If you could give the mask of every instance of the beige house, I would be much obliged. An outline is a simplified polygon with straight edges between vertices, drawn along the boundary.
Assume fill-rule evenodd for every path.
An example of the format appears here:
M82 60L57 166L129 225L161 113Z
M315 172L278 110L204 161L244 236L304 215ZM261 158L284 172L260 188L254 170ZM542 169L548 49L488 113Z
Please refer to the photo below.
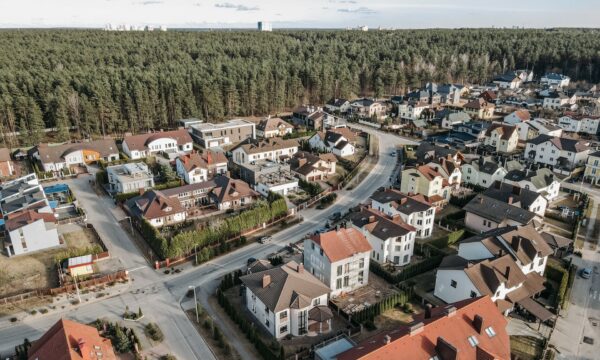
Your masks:
M293 126L285 121L278 117L273 117L273 118L269 116L259 122L256 126L256 135L263 138L282 137L293 132Z
M496 152L503 153L512 153L517 149L519 138L519 133L517 128L518 127L504 124L494 123L486 130L484 141L484 145L492 147Z
M600 183L600 151L597 151L588 155L584 174L584 178L592 183L596 185Z
M402 171L401 192L408 194L419 194L424 195L429 202L436 206L442 206L450 199L451 193L451 187L448 181L442 174L432 167L427 165L423 165L415 168L406 169Z
M305 181L314 181L325 180L330 176L336 174L336 170L337 158L332 153L328 153L316 155L305 151L296 152L290 162L290 170L299 178Z
M473 117L481 119L489 119L493 117L495 106L493 103L488 102L482 98L477 99L472 101L463 106L463 110Z

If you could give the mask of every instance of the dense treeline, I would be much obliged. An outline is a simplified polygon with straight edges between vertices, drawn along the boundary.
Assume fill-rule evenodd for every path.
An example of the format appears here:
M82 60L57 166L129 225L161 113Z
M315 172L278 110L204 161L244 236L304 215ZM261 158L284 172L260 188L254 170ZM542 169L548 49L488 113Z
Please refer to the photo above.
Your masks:
M515 68L534 68L537 74L550 70L561 71L577 79L598 82L600 78L600 32L595 30L422 30L357 32L353 31L283 31L271 33L245 32L108 32L87 30L8 30L0 32L0 124L4 142L11 146L37 143L44 139L44 127L56 127L58 141L69 138L69 127L75 126L79 137L173 126L177 119L191 116L214 120L241 115L261 115L288 109L302 102L321 103L333 96L348 97L365 94L378 96L397 93L428 81L480 82L489 80L496 73ZM20 131L19 138L10 138L5 134Z

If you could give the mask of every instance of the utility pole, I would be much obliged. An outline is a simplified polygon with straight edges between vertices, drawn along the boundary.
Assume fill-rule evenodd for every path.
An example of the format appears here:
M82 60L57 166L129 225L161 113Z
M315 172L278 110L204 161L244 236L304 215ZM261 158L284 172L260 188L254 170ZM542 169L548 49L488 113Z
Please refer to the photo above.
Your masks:
M188 285L188 289L193 290L194 296L194 304L195 308L196 316L197 323L199 323L199 317L198 306L196 293L196 289L195 287L190 285L189 287Z
M80 295L80 293L77 282L77 276L74 276L74 279L76 290L77 295L78 299L80 305L82 302Z

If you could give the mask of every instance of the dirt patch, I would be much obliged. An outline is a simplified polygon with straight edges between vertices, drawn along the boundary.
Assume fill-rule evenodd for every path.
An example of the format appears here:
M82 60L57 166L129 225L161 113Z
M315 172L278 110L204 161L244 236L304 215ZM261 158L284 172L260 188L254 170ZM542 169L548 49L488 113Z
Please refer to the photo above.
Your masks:
M92 230L86 228L82 228L82 230L78 231L71 232L63 234L67 247L80 248L84 248L98 244L96 237Z
M350 293L339 296L331 300L341 310L346 310L346 312L352 312L359 311L365 307L374 304L391 295L398 292L398 290L384 280L370 271L367 285L360 288Z

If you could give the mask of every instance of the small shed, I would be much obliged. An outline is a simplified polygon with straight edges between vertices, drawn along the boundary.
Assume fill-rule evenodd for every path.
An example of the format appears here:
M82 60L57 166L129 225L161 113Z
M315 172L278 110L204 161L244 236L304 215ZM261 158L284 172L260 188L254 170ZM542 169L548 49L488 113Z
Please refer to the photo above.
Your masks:
M85 255L76 257L69 258L67 262L67 270L72 277L76 276L80 276L87 275L94 273L92 255Z

